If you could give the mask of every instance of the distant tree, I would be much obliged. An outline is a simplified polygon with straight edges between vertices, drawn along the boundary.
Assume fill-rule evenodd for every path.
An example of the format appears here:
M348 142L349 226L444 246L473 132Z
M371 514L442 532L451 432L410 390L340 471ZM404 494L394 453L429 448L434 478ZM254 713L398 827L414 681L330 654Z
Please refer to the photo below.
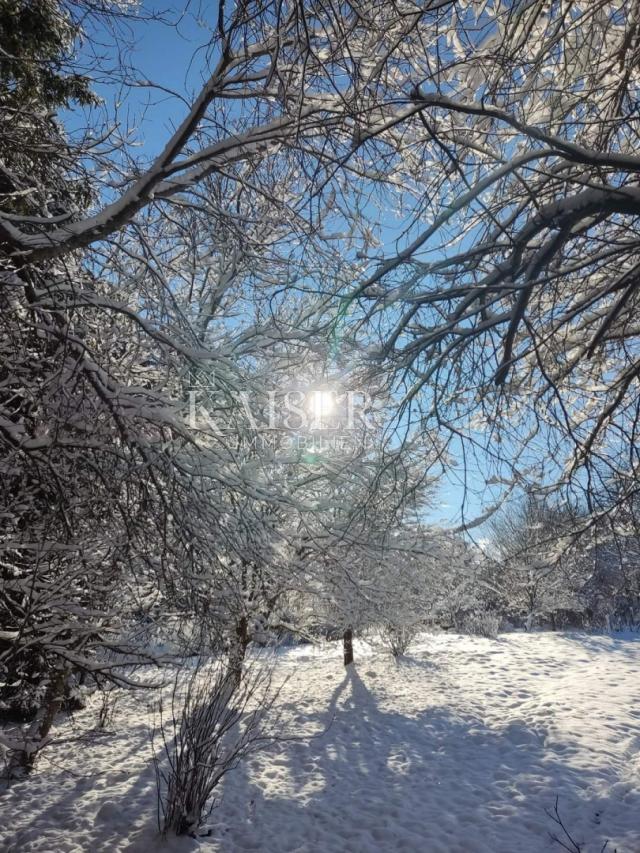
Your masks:
M640 624L640 518L637 492L630 487L628 482L620 483L617 478L612 478L605 484L600 493L594 496L594 504L606 506L616 505L614 511L601 515L584 530L577 543L577 550L581 559L589 568L590 572L583 591L583 596L594 624L607 627L631 627Z
M582 574L575 571L584 566L571 551L577 524L576 514L570 508L557 506L530 491L519 503L506 505L490 522L490 543L492 556L498 559L492 581L501 590L503 606L512 614L524 615L528 629L540 618L548 618L556 628L556 612L564 610L581 610L580 592L585 579Z

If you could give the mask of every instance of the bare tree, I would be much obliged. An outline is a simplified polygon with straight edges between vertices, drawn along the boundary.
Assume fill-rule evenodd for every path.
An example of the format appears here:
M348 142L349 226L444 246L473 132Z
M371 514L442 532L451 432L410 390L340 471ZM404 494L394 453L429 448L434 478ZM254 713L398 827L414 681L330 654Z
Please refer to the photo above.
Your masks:
M355 613L376 600L377 563L367 559L435 471L480 452L494 492L514 490L535 468L541 482L588 491L614 470L624 486L616 502L635 489L639 403L636 340L638 216L636 103L639 3L576 2L475 4L356 1L338 9L319 3L220 3L211 16L199 91L178 93L185 110L157 155L137 154L108 101L100 113L74 48L87 13L117 29L117 6L44 1L28 6L21 56L7 43L0 68L3 151L0 181L1 352L0 393L0 537L2 582L0 656L5 681L48 700L29 711L47 722L60 706L59 678L123 682L148 657L135 640L136 621L157 606L170 606L246 649L249 617L282 590L283 565L294 565L295 584L344 605L341 627L356 628ZM382 432L375 451L329 460L295 460L296 477L274 475L276 465L236 450L244 428L238 390L299 369L307 357L340 368L353 357L359 382L370 365L397 427ZM207 413L230 426L225 434L184 417L194 386L208 389ZM52 114L66 106L86 109L87 130L65 129ZM116 52L114 63L124 92L136 85Z
M490 537L491 553L499 561L495 576L495 583L502 591L504 605L511 615L525 618L527 627L531 628L539 618L547 618L556 628L556 613L563 610L577 612L583 610L580 594L586 578L582 572L583 564L575 558L571 548L580 525L577 513L568 507L559 507L530 491L520 501L506 504L490 523Z
M636 89L640 6L605 2L488 3L476 8L467 4L448 10L446 44L429 52L429 72L406 81L421 112L407 125L405 139L415 162L412 179L406 180L406 157L399 151L391 170L408 205L407 183L415 189L414 216L400 250L370 256L371 266L351 295L360 301L369 332L378 338L376 369L382 364L393 372L405 396L404 419L411 415L418 430L428 424L451 436L450 448L458 455L462 439L467 460L482 451L481 469L495 471L494 488L516 484L537 468L542 482L564 484L593 495L603 476L626 472L626 492L634 488L638 460L635 439L639 414L637 341L639 173Z

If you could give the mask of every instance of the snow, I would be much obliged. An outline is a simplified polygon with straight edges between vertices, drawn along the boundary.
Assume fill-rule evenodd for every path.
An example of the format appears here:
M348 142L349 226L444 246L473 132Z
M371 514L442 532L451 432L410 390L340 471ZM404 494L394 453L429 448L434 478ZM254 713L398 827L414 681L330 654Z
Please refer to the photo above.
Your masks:
M339 643L297 647L277 654L276 678L288 678L278 700L286 735L299 737L276 742L227 776L211 822L211 838L158 840L155 822L155 779L149 733L154 716L149 693L122 694L111 733L87 732L95 724L98 702L57 727L55 743L42 754L38 770L30 780L13 783L0 802L0 849L9 853L189 851L198 848L207 853L257 850L272 853L379 853L383 851L417 851L433 853L529 853L561 849L548 835L555 827L545 810L552 810L558 795L561 816L585 853L599 852L608 838L608 851L640 852L640 637L632 635L513 633L494 640L443 634L423 635L399 665L379 648L360 642L356 644L356 664L345 675Z

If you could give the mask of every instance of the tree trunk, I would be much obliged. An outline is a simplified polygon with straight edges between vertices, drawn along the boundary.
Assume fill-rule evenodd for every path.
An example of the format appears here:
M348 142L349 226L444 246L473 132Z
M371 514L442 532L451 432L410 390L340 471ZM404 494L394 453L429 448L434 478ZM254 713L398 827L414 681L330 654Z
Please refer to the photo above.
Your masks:
M344 663L345 667L348 666L354 662L353 643L353 629L350 627L344 630L343 637Z
M55 718L61 709L65 698L65 687L68 675L65 670L61 670L52 679L46 694L45 702L42 712L31 725L25 739L23 748L14 750L8 765L8 778L16 778L29 772L34 766L37 756L46 743Z
M245 614L239 618L235 628L235 634L230 651L229 664L236 686L240 685L242 678L243 666L246 654L246 651L250 641L249 630L249 623Z

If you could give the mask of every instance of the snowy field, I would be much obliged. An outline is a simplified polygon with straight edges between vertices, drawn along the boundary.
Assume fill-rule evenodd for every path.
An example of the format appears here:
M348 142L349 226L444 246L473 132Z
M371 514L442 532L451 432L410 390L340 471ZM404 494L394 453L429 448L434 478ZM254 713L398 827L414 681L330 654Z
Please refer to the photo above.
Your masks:
M399 666L381 650L357 643L355 669L345 676L338 644L294 649L279 653L276 674L289 679L279 699L288 732L317 736L274 744L228 776L212 820L213 836L201 840L177 839L162 844L156 835L155 783L148 729L153 718L144 692L121 698L111 733L86 732L95 722L98 701L56 729L56 743L43 753L36 775L1 794L0 845L8 853L65 853L163 850L286 853L411 851L427 853L532 853L563 849L548 834L556 828L546 813L559 795L560 814L584 853L599 853L608 839L607 853L640 852L640 640L637 635L509 634L495 640L426 634Z

